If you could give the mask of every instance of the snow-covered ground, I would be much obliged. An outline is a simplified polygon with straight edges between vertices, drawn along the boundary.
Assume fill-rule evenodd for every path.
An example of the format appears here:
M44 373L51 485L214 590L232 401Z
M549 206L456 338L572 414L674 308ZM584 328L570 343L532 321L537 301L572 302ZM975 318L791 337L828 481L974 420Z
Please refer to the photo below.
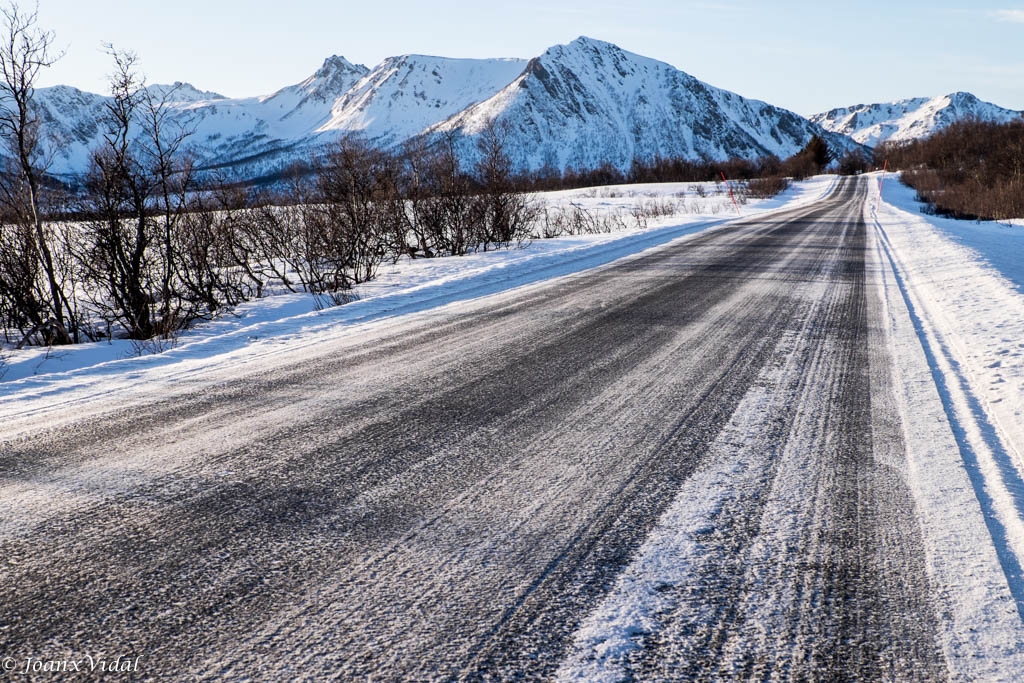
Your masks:
M903 417L908 477L920 511L931 577L946 602L944 649L951 665L978 680L1013 680L1008 663L1024 667L1024 572L1024 282L1024 225L966 222L924 215L912 191L891 175L882 183L872 182L866 214L873 258L878 268L887 345L893 353L892 380Z
M576 204L594 216L620 216L626 219L635 206L653 202L676 203L681 213L648 220L646 229L632 228L605 233L536 240L519 248L437 259L404 259L395 264L384 264L375 280L353 290L357 300L342 306L319 310L315 298L304 294L281 294L246 303L229 315L181 334L171 347L157 348L120 340L49 349L6 350L5 374L0 379L0 416L43 408L58 396L62 402L137 386L157 378L164 382L174 375L194 377L201 369L247 361L267 353L283 353L342 335L356 334L362 324L479 297L598 266L614 260L723 223L737 216L723 186L712 183L668 183L660 184L614 186L548 193L543 197L550 210L569 209ZM825 175L798 183L771 200L752 200L740 208L743 216L815 201L829 191L836 178Z
M963 398L970 404L961 407L989 425L984 439L1002 450L1016 473L1013 494L1018 512L1024 513L1024 488L1019 488L1024 471L1024 224L962 221L924 215L911 189L891 178L882 185L883 200L873 215L887 253L896 266L914 314L919 317L926 344L930 344L937 355L945 356L954 379L963 384L969 395ZM1024 560L1024 535L1020 536L1022 555Z

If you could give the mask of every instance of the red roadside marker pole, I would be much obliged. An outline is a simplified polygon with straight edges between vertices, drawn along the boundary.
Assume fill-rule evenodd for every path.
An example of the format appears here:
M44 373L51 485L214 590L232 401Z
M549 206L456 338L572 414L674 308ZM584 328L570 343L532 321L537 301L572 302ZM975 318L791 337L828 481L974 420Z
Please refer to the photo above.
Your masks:
M724 174L724 171L720 171L720 174L727 187L728 192L734 206L737 212L737 215L741 215L740 209L736 201L730 186L729 182Z
M882 200L882 193L884 182L886 176L888 164L888 160L885 159L883 167L883 173L878 182L878 189L879 193L875 208L876 213Z

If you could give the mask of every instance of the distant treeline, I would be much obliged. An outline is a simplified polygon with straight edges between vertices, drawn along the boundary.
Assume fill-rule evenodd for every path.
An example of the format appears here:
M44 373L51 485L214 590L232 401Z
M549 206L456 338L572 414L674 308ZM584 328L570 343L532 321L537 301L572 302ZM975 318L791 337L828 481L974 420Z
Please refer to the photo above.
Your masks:
M634 159L629 169L623 170L609 162L590 168L569 167L563 171L550 165L531 171L514 171L510 165L508 182L519 192L556 191L615 185L680 182L720 182L723 176L730 181L751 181L750 190L758 197L757 188L781 187L783 179L799 180L831 170L847 176L873 169L872 157L860 149L853 149L840 156L820 137L814 136L802 150L784 160L772 154L751 159L737 157L721 160L655 156L651 159ZM237 183L241 187L269 189L279 193L280 189L294 183L297 178L314 179L318 172L315 162L300 161L251 181ZM435 135L433 140L415 139L400 149L387 152L398 166L408 162L409 155L422 154L422 149L453 144L453 139Z
M922 140L899 143L886 143L876 149L876 159L888 159L890 169L902 171L902 180L917 191L918 196L934 213L968 219L995 220L1024 217L1024 120L1001 124L977 120L963 120Z
M868 170L872 166L869 157L857 148L839 157L823 138L815 135L801 151L784 160L772 155L752 159L732 158L724 161L658 157L649 160L635 159L628 171L623 171L610 164L605 164L593 169L568 169L563 172L553 168L545 168L529 173L521 173L516 178L516 185L524 191L547 191L619 184L720 181L723 175L730 180L759 181L751 184L752 189L761 186L769 187L780 183L783 178L798 180L824 172L834 160L839 162L836 167L839 173L852 174Z

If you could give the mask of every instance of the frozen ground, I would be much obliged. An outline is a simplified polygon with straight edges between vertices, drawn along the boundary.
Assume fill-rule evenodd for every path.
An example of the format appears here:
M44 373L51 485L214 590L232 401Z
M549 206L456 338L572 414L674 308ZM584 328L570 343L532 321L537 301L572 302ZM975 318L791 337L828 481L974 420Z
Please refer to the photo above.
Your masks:
M913 215L916 220L908 221L912 225L924 228L936 237L943 237L967 249L955 249L951 244L931 252L945 259L953 258L957 263L965 262L969 268L979 267L986 272L997 271L1020 292L1024 292L1024 219L1005 221L974 221L958 220L922 214L921 210L924 205L915 199L915 191L899 182L891 173L883 185L885 201L894 210ZM943 269L949 273L955 266L949 264ZM948 274L942 277L955 280L958 276ZM936 263L928 264L928 269L935 269Z
M626 214L639 203L658 201L678 202L685 213L649 220L647 228L533 241L520 248L479 253L455 258L403 260L382 266L376 279L353 290L357 300L344 306L318 310L314 297L304 294L280 294L240 305L235 312L184 333L171 345L140 345L122 339L54 349L37 348L0 350L7 357L0 383L0 416L9 411L20 412L30 404L45 406L52 396L64 403L75 397L105 393L176 374L186 377L209 367L316 343L355 331L360 324L484 296L523 285L584 270L723 223L737 216L732 204L715 183L668 183L647 185L613 186L542 194L551 209L579 206L595 215ZM771 200L752 200L740 209L745 217L784 207L802 206L821 197L833 186L835 177L823 176L795 184L786 192Z
M917 510L928 577L938 600L937 641L945 663L937 670L917 665L873 674L883 679L1013 681L1024 664L1024 508L1022 414L1024 410L1024 225L980 224L924 216L911 191L890 175L887 184L871 176L865 206L869 297L880 305L868 305L874 463L887 474L862 474L865 489L883 490L888 483L904 482ZM787 550L809 542L799 518L812 515L818 493L806 488L807 453L826 457L837 426L823 444L811 426L791 428L791 440L780 450L775 425L812 385L818 371L795 340L783 341L784 359L765 368L756 388L746 394L710 451L721 454L691 475L610 592L575 633L573 646L557 672L560 680L613 681L630 679L658 642L691 640L693 633L712 641L724 660L712 678L792 676L786 653L795 637L786 616L802 596L784 559ZM735 582L749 586L726 615L708 604L707 594L692 588L696 575L720 583L731 570L739 573ZM731 510L751 504L765 508L754 532L727 520ZM743 533L754 535L734 570L729 562ZM898 518L886 519L891 534L900 534ZM680 661L700 661L696 650ZM896 541L904 551L913 538ZM803 644L809 657L817 642ZM867 514L881 515L885 505Z

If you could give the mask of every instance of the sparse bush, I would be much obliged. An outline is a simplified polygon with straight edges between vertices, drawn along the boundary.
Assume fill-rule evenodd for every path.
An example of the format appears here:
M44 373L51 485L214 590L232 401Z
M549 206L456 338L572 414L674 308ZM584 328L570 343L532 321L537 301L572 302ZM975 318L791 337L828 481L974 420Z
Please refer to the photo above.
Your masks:
M238 266L233 258L228 224L219 218L216 212L206 207L200 206L183 217L175 234L174 249L182 265L179 272L182 295L188 299L197 311L204 311L210 316L215 316L222 308L235 306L258 295L259 287L242 267Z
M930 211L959 218L996 220L1024 217L1024 120L1004 124L975 120L963 120L925 139L906 143L881 145L876 151L876 159L888 159L890 168L902 171L903 182L916 190L918 199L926 203Z
M305 205L301 214L307 231L314 230L319 237L318 252L310 266L323 265L326 269L321 284L329 291L342 290L373 278L379 265L388 257L391 238L401 223L396 211L398 201L397 168L394 157L353 136L346 136L332 149L318 173L317 186L318 193L314 203Z
M475 183L471 176L463 169L455 137L448 132L422 153L418 162L414 192L405 191L412 199L407 202L411 217L408 224L415 227L416 238L423 256L463 256L477 245L480 231L480 208L475 196Z
M758 199L764 199L771 198L790 188L790 182L788 178L777 176L771 176L766 178L751 179L747 184L747 191L751 197Z
M527 193L516 190L512 174L512 165L505 148L506 128L492 121L484 130L479 140L478 146L481 156L476 168L477 178L480 188L476 200L480 230L476 240L478 248L485 251L491 246L500 248L520 243L527 238L539 211L535 202Z
M837 168L839 175L856 175L867 171L870 167L870 161L867 156L859 149L854 148L848 151L839 159Z
M646 218L654 218L672 216L678 213L678 208L674 201L659 197L652 199L638 201L633 211L634 214L641 214Z

